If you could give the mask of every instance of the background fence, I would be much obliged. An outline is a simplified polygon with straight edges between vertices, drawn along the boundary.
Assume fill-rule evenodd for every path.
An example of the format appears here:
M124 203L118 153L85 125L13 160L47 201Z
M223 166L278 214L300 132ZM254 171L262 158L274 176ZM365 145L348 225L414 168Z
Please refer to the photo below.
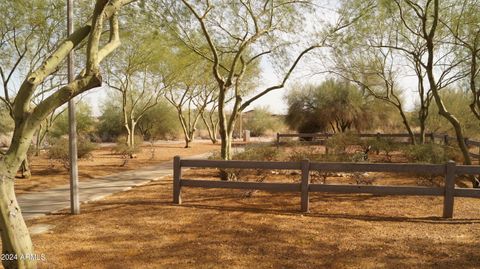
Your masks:
M454 197L469 197L480 198L480 189L459 188L455 187L455 179L457 175L472 175L480 174L480 166L471 166L457 165L452 161L445 164L434 165L430 164L377 164L355 163L312 163L307 160L299 162L280 162L246 161L198 160L182 160L178 155L174 159L173 202L181 205L181 187L219 188L228 189L243 189L288 192L299 192L301 199L301 211L308 212L309 208L309 193L314 192L353 194L362 193L378 195L433 196L444 196L443 211L443 218L453 218ZM444 175L445 183L443 187L393 186L351 185L327 184L310 184L310 171L335 172L401 172L432 175ZM223 169L231 168L238 169L258 169L301 170L301 177L299 183L278 183L204 180L182 179L182 167L218 168Z
M301 138L306 139L310 138L313 142L316 139L324 140L329 138L335 134L329 133L303 133L283 134L277 133L276 140L277 148L280 144L281 137L288 138ZM456 138L445 134L426 133L424 137L434 143L437 142L447 145L453 142L456 142ZM407 133L393 133L389 134L375 133L365 133L361 134L355 134L361 138L405 138L410 139L410 135ZM480 162L480 142L465 138L465 142L468 147L476 147L478 154L476 153L470 152L470 156L479 160ZM420 134L415 134L415 137L420 137Z

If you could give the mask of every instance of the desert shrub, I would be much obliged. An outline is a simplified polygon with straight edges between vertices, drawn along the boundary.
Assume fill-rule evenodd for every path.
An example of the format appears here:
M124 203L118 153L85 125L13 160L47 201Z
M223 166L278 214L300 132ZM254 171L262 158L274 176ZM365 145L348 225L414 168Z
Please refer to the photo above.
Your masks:
M144 140L142 135L135 135L134 138L134 145L135 147L139 147L143 144ZM127 136L125 135L119 135L115 141L116 144L119 145L123 144L127 144Z
M112 150L114 154L116 154L124 156L124 157L129 156L132 158L136 153L140 152L140 147L136 146L130 147L132 146L128 146L125 142L118 142Z
M221 156L220 151L215 151L206 159L211 160L221 160Z
M272 161L277 160L280 154L279 150L273 146L271 145L251 145L246 147L244 151L236 154L234 154L233 159L240 160L249 160L268 161Z
M348 146L355 145L361 145L362 143L361 139L355 134L353 133L347 132L345 133L338 133L334 135L326 140L326 146L334 152L332 153L339 154L345 154L348 147Z
M454 160L458 161L462 158L458 151L454 148L436 144L430 143L429 144L415 145L411 145L405 148L404 151L405 155L410 162L425 163L430 163L435 164L444 163L450 160Z
M350 160L348 155L345 153L325 154L317 147L308 147L306 148L295 148L289 153L287 157L288 161L300 161L306 159L310 160L312 162L345 162Z
M250 130L250 134L252 137L256 137L264 135L269 131L274 131L279 129L282 124L282 120L272 114L268 107L261 108L257 108L249 113L251 115L244 114L246 120L244 126L244 130Z
M139 135L135 135L134 138L134 146L132 147L127 144L127 137L125 136L119 136L117 139L115 147L112 149L112 153L121 155L125 158L130 157L128 158L133 158L135 154L141 152L141 146L143 142L143 137Z
M323 154L317 150L314 149L316 148L310 149L306 149L294 147L293 148L289 153L287 157L288 161L303 161L301 160L307 159L311 161L315 161L321 157L319 156Z
M69 148L69 139L62 137L51 141L51 145L47 151L47 158L58 161L63 164L64 167L68 170L70 169ZM91 152L96 148L95 144L91 142L87 139L82 137L78 137L77 150L77 157L80 159L86 159L92 157Z
M371 139L365 140L364 145L370 145L371 147L370 151L375 151L379 153L384 153L386 158L387 159L385 160L390 162L392 157L391 154L392 152L400 150L402 147L402 145L394 140L395 139L387 138L373 138L375 139Z

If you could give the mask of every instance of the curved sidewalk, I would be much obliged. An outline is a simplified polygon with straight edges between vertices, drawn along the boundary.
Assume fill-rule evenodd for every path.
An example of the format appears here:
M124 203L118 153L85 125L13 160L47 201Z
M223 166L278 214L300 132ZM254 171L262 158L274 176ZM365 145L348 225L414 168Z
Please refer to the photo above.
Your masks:
M128 171L107 176L85 182L81 182L79 186L80 203L102 199L111 194L127 190L135 186L143 185L160 178L172 174L172 161L168 161L157 165L141 168L137 170ZM19 195L17 198L22 211L23 216L26 220L38 217L70 207L70 186L67 184L44 191ZM209 157L212 153L206 153L198 155L190 156L184 159L191 159L205 158Z

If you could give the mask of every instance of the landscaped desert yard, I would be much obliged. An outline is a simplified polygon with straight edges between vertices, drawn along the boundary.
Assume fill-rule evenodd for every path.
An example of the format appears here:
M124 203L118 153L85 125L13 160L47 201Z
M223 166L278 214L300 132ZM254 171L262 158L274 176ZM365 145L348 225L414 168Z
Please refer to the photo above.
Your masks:
M353 195L337 194L310 194L310 213L300 213L300 199L298 193L272 193L260 191L182 188L183 205L172 204L172 177L165 177L149 184L110 196L102 200L83 204L81 215L71 216L66 211L29 221L28 225L32 227L42 224L53 225L47 233L33 235L36 252L45 255L46 261L39 263L40 268L125 268L477 268L480 264L480 199L455 198L454 219L442 219L443 197ZM412 175L388 173L370 173L369 177L374 177L373 185L414 185L437 184L435 180L421 179ZM299 182L299 173L274 172L241 174L237 172L240 180L253 180L263 176L265 182ZM196 179L218 179L218 169L191 169L184 172L182 177ZM327 176L326 183L356 184L349 174ZM284 154L290 150L279 148ZM314 151L323 151L319 145ZM371 158L382 158L379 154Z
M454 220L440 219L442 198L408 197L383 197L367 195L349 195L327 194L311 196L311 213L299 214L299 199L297 194L286 194L257 192L250 198L245 197L245 191L184 189L184 205L172 205L172 179L168 177L123 193L116 194L103 200L82 205L82 215L74 216L61 213L31 221L29 225L45 223L56 226L48 232L33 236L36 252L46 254L47 261L39 263L41 268L120 268L197 268L413 268L475 268L479 266L480 256L480 199L456 199Z
M213 145L205 141L192 144L192 148L184 148L184 144L179 141L159 141L152 146L150 143L146 143L141 146L141 150L136 154L135 158L129 159L127 164L123 165L125 161L124 157L114 152L114 145L98 146L91 154L89 158L79 160L79 178L80 182L94 179L99 177L124 171L133 170L171 160L175 155L188 156L195 155L218 149L218 145ZM15 187L16 193L19 194L44 190L60 185L69 184L69 171L58 161L47 159L46 152L42 152L39 156L31 156L31 165L32 177L29 179L17 179Z

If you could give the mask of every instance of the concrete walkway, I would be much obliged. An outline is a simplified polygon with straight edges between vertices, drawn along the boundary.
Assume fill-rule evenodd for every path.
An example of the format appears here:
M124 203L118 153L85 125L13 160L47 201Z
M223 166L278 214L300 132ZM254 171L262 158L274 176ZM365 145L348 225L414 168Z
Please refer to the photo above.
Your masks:
M153 166L142 168L138 170L129 171L103 177L85 182L79 183L80 202L84 202L98 200L114 193L124 191L136 186L142 185L165 176L172 174L172 161ZM70 186L67 184L44 191L20 195L17 198L22 210L22 213L25 219L30 219L43 216L49 213L58 211L70 207ZM207 158L212 153L206 153L198 155L192 156L185 158L198 159Z

